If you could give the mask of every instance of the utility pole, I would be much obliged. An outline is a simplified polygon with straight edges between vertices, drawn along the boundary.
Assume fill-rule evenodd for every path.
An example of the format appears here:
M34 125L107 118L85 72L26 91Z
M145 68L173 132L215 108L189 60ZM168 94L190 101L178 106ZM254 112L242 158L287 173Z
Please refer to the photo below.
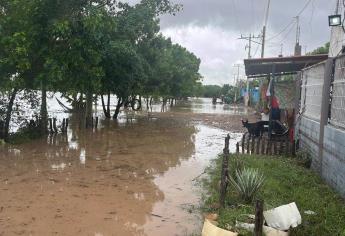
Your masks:
M252 58L251 54L252 42L260 44L260 42L253 41L253 39L259 39L262 37L260 36L255 36L253 33L253 36L250 32L249 36L245 36L241 35L242 36L238 39L244 40L248 40L248 45L245 46L246 50L248 47L248 59L250 59ZM249 90L249 78L247 78L247 83L246 88L247 96L246 94L245 105L248 106L249 106L250 97Z
M266 29L268 20L269 12L270 4L270 0L268 0L267 5L266 13L265 18L265 20L262 32L262 45L261 58L264 58L265 48L266 33Z
M294 17L296 18L296 26L297 24L296 33L296 38L295 49L294 56L301 56L302 52L302 48L300 44L300 31L301 33L299 22L299 16Z
M337 2L335 14L339 14L339 12L340 0L337 0Z
M251 48L252 36L250 33L249 37L248 52L248 59L251 59Z
M235 103L237 100L237 91L238 93L237 85L239 80L240 74L240 67L243 65L239 64L234 64L235 69L237 66L237 75L235 85L235 89L236 87L235 92ZM240 94L239 95L240 97Z
M251 55L252 43L261 44L260 42L254 41L254 39L259 39L263 38L260 36L256 36L253 34L249 34L249 36L243 36L241 33L241 37L237 39L246 40L248 41L248 43L245 48L246 49L248 49L248 59L251 59L252 57Z
M284 44L282 42L280 45L280 52L279 57L283 57L283 48Z

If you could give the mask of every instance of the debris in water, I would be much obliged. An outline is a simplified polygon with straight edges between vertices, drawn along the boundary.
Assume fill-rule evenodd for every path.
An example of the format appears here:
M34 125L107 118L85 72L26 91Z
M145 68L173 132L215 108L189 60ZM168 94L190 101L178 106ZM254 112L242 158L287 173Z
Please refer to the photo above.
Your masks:
M264 235L269 236L287 236L289 235L288 232L281 231L273 228L271 227L263 226L263 231ZM236 222L236 226L237 228L241 228L247 230L251 232L254 232L255 225L253 224L244 223L240 222Z
M161 216L156 214L150 213L150 215L155 217L162 218L164 217Z
M210 220L205 219L205 220L202 232L202 236L236 236L239 234L237 233L236 233L222 229L216 226L209 221Z

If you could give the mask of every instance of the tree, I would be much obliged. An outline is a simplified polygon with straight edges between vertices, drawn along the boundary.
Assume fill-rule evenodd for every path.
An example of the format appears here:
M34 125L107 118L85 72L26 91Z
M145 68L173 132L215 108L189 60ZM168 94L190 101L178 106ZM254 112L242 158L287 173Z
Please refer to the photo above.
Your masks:
M311 52L307 53L307 55L313 55L324 54L328 54L330 46L330 42L328 42L323 46L319 47Z

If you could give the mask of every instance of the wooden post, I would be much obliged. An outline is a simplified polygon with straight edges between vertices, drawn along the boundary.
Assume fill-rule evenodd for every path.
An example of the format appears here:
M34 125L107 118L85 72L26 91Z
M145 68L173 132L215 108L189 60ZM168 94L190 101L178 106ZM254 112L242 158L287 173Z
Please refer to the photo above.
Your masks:
M225 206L225 200L227 189L229 172L228 168L229 152L229 143L230 137L228 134L227 137L225 139L225 146L223 150L223 158L221 174L220 193L220 205L223 209Z
M255 221L254 236L262 236L263 234L263 224L264 220L263 213L263 201L257 199L256 204Z
M253 155L254 154L255 146L255 138L253 135L251 145L251 154Z
M69 125L69 120L70 119L66 118L65 128L67 132L67 129Z
M285 144L285 155L288 156L289 156L290 152L289 154L289 143L290 145L289 139L286 139Z
M296 156L296 141L295 141L291 144L292 146L292 156Z
M272 141L268 140L267 139L267 144L265 152L266 155L269 155L270 142Z
M272 154L277 155L277 143L275 140L273 143L274 147L273 145L273 151L274 153Z
M279 156L280 155L284 154L283 153L284 148L284 144L282 140L279 142L280 144Z
M245 144L245 140L246 134L244 134L242 138L242 154L245 154L245 150L244 146Z
M265 154L265 150L266 140L265 138L263 139L262 140L261 149L261 153L259 154L264 155Z
M236 145L236 154L239 154L240 149L239 151L240 148L239 147L239 142L237 142Z
M249 135L248 134L247 145L246 143L247 154L250 154L250 140L251 136Z
M260 154L260 148L261 138L260 136L257 140L256 147L256 154Z

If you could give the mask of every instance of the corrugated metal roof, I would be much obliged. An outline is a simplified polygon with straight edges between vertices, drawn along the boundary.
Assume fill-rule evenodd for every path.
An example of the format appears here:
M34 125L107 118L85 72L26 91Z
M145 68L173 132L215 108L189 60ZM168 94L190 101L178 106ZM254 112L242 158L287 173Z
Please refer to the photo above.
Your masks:
M281 75L294 74L302 70L302 69L321 62L328 59L328 54L320 54L322 55L301 56L283 57L269 58L265 58L245 59L244 62L245 66L246 76L250 78L259 77L265 77L268 75L273 74L273 69L275 75Z

